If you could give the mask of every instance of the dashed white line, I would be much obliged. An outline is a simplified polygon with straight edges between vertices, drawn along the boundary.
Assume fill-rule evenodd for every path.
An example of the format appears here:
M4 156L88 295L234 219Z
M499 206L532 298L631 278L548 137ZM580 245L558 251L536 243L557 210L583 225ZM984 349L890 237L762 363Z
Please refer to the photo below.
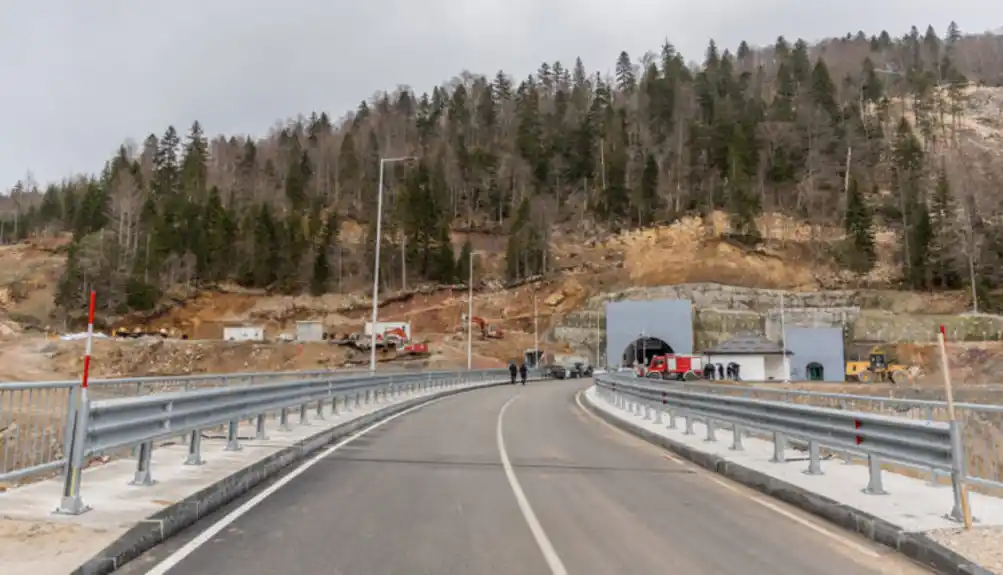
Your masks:
M515 474L506 450L503 433L503 421L506 409L520 396L516 395L507 401L500 410L497 420L496 435L500 458L506 475L520 509L553 575L567 575L567 571L535 514Z
M705 469L680 458L673 454L663 452L663 457L686 468L701 474L705 478L726 489L815 531L820 534L836 541L866 556L873 558L880 558L880 554L864 545L821 526L814 522L789 511L771 502L751 494L745 490L736 486ZM575 395L576 402L581 410L610 428L622 433L627 432L611 424L585 408L581 400L582 391ZM628 433L630 437L634 436Z

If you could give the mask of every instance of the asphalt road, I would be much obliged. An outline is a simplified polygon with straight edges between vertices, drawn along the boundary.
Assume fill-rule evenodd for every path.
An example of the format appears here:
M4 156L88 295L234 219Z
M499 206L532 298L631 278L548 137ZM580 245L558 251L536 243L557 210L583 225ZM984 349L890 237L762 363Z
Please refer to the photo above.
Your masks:
M779 503L668 458L664 452L603 423L580 408L575 397L587 382L568 380L489 389L450 397L394 420L339 449L262 500L212 537L205 531L244 502L238 502L127 566L123 573L144 573L157 565L169 575L311 573L358 575L488 575L732 574L767 573L773 575L899 573L929 573L899 555ZM503 465L499 434L511 468Z

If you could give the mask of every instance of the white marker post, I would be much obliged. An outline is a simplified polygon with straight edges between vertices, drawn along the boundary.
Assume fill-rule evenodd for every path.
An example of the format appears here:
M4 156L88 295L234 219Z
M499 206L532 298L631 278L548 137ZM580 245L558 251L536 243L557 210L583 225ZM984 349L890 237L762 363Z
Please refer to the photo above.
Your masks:
M96 291L90 291L88 323L81 388L79 400L73 407L71 418L67 423L68 432L66 436L67 445L65 447L67 451L64 482L61 502L56 512L61 514L80 515L90 508L83 503L80 493L81 476L84 463L83 450L86 433L88 406L88 383L93 341L93 327L95 311Z
M949 418L952 429L952 435L960 434L960 425L957 421L955 416L951 377L950 377L948 356L946 350L946 333L944 325L941 325L938 335L938 339L945 387L945 394ZM965 529L969 531L972 527L972 520L967 489L965 484L964 461L955 455L954 467L952 481L956 491L956 502L960 508ZM959 448L961 443L960 439L956 443L955 449Z
M94 321L96 297L96 292L92 290L90 294L87 334L85 346L85 351L84 362L81 386L82 391L81 402L86 404L87 400L87 395L89 375L93 343L93 334L94 330L93 325Z

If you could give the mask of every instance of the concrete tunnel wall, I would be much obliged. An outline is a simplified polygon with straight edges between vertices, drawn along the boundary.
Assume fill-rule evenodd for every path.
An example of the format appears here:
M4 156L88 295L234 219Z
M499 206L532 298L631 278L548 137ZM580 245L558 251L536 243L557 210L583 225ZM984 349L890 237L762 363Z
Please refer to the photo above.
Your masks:
M613 368L621 366L623 362L623 353L629 345L643 335L660 339L672 347L674 353L685 354L693 353L693 317L692 302L685 300L660 300L628 301L608 302L605 306L606 328L606 356L609 366Z
M815 362L823 365L823 381L832 382L841 382L845 380L844 337L843 330L839 327L828 328L810 327L786 327L787 348L794 353L789 359L790 375L792 380L806 380L808 376L806 368L809 363Z

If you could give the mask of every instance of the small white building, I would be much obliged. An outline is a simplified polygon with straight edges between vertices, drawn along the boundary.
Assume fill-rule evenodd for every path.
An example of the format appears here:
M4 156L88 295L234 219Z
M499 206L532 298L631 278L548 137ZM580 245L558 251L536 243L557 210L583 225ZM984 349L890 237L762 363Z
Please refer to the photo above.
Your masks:
M785 350L782 345L771 341L760 335L752 333L742 333L711 349L705 350L706 362L716 368L713 378L720 379L720 371L724 370L724 379L750 381L784 381L788 377L785 373L785 368L789 361L785 362L784 357L794 355L790 350Z
M264 341L264 326L226 326L223 330L223 337L224 341Z

